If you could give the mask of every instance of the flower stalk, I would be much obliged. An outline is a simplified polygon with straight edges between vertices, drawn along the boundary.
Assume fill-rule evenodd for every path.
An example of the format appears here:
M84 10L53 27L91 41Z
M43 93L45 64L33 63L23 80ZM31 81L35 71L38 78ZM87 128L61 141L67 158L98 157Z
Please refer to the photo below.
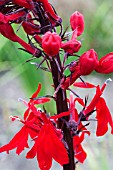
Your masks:
M69 129L68 130L65 124L62 120L59 120L58 124L59 128L62 128L64 135L64 139L66 142L68 146L68 150L69 162L68 164L63 165L63 169L66 170L75 170L74 154L73 145L73 141L72 136ZM64 90L60 88L56 94L55 99L56 97L55 103L56 101L57 114L61 114L60 113L68 111L67 98L66 94L66 90ZM59 84L59 83L61 80L63 78L61 73L59 72L58 67L56 63L54 58L53 57L50 61L52 76L54 84L54 89L56 90ZM61 67L61 62L59 56L57 56L57 60L60 67ZM65 117L64 119L67 121L69 121L69 116Z

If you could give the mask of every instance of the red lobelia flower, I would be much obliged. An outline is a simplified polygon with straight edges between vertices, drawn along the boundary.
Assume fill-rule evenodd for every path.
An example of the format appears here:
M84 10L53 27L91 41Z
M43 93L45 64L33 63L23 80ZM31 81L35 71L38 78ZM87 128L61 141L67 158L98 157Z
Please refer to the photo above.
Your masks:
M49 170L51 168L52 162L52 158L60 164L63 165L63 164L67 164L69 161L67 152L65 147L61 140L62 139L62 135L60 131L55 128L52 123L48 120L46 116L42 113L44 124L44 125L41 129L36 140L34 140L35 143L31 150L27 153L26 158L30 158L30 159L35 157L36 155L39 165L40 169L43 170Z
M35 93L32 96L32 100L31 98L28 104L26 101L22 100L24 103L28 108L25 112L24 115L24 120L23 120L16 116L11 116L12 120L13 121L17 119L18 120L24 124L24 125L21 129L12 139L9 143L1 147L0 148L0 152L2 152L6 151L8 154L9 150L11 150L16 148L16 153L19 154L25 149L23 148L28 148L28 136L30 135L31 138L37 137L38 134L40 130L42 125L43 125L42 122L41 118L43 119L41 115L41 112L33 105L37 104L41 104L50 101L50 99L46 98L37 99L35 102L33 98L37 97L37 96L39 93L41 88L41 84L39 84L37 89Z
M87 120L88 120L88 118L94 110L96 107L96 112L97 126L96 135L99 136L103 136L108 130L108 123L111 127L111 132L113 135L113 122L112 117L108 108L104 99L104 98L101 97L106 86L107 82L111 81L109 78L103 85L101 89L100 86L96 86L92 85L89 83L85 84L89 87L87 88L91 88L96 87L96 93L93 98L89 105L84 109L86 110L83 110L84 117L85 115ZM77 84L78 88L80 86L82 88L86 88L86 86L82 84L84 83L75 83L74 86L76 86L76 84Z

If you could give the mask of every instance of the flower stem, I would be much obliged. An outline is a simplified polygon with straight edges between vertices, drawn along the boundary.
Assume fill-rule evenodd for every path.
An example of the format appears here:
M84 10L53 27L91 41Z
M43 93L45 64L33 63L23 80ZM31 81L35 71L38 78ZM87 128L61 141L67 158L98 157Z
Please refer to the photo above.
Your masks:
M69 130L69 128L68 130L66 126L64 123L63 127L64 139L66 141L68 148L69 163L64 165L63 168L63 170L75 170L74 155L73 146L73 142L71 134ZM58 86L60 82L60 81L63 77L63 76L61 72L59 72L58 63L61 69L61 62L59 56L55 59L53 57L50 61L51 68L53 81L55 90ZM66 90L64 90L60 88L58 92L56 94L56 102L57 114L61 113L62 112L68 111L68 108L66 96ZM59 124L58 125L60 129L62 127L62 123L63 123L60 119L59 122ZM65 120L68 121L69 117L65 117ZM57 60L57 63L54 61Z

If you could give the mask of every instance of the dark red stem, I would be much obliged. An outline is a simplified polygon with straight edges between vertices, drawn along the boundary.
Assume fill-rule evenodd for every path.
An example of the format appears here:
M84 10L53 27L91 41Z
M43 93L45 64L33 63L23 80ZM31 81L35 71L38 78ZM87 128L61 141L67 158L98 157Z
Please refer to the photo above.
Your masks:
M62 128L64 135L64 139L66 142L68 146L69 163L70 164L66 164L63 166L63 170L75 170L74 154L73 147L73 142L71 134L69 130L69 128L68 130L66 126L64 123L63 130ZM53 81L55 90L58 86L63 76L62 73L59 72L58 63L61 69L61 62L59 56L58 56L56 60L57 60L57 64L54 58L50 61L51 68ZM68 111L68 109L66 97L66 90L64 90L60 88L58 92L56 94L56 102L57 114L61 113L62 112ZM61 127L63 122L62 123L59 119L59 127ZM67 122L69 118L67 117L65 117L65 119Z

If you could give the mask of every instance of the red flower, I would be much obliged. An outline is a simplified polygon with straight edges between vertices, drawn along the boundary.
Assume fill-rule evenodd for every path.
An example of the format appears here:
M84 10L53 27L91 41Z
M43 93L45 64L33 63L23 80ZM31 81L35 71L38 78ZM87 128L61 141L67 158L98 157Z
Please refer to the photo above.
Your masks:
M52 162L52 158L62 165L65 164L67 164L69 162L68 155L63 143L61 141L61 134L59 134L60 132L55 129L55 128L47 118L44 114L44 123L45 123L43 127L42 127L37 139L36 138L35 143L31 150L28 152L26 158L35 158L33 157L37 156L37 161L38 159L39 166L41 170L49 170L51 168Z
M77 36L79 36L83 33L84 29L84 16L79 12L77 11L73 13L70 18L70 23L72 30L77 30Z
M9 143L1 147L0 148L0 152L4 152L5 151L10 152L8 151L16 148L17 148L16 151L17 154L19 154L23 151L25 147L28 148L28 144L27 143L29 134L31 138L33 138L37 136L41 128L42 122L40 119L42 118L43 119L41 116L41 114L34 105L37 104L41 104L49 101L51 99L45 98L41 99L37 99L36 101L32 99L31 98L28 104L27 102L23 100L23 101L28 108L25 112L24 115L24 120L19 119L17 116L11 117L13 122L15 119L16 121L16 119L23 123L24 125L21 129L12 139ZM37 89L35 93L32 96L32 98L38 97L37 96L39 93L41 88L41 84L39 84Z
M91 112L96 108L96 112L97 126L96 135L99 136L103 136L108 130L108 124L110 124L111 128L111 132L113 135L113 122L112 117L108 108L105 101L101 96L102 95L108 81L111 81L108 79L104 84L100 90L100 87L99 86L95 86L88 83L85 84L87 85L89 89L90 88L96 87L96 93L93 98L89 105L87 106L83 112L83 113L86 117L87 118L89 117ZM86 88L86 86L81 83L77 83L73 84L76 86L76 84L78 85L77 86L82 88Z
M42 38L42 47L45 53L50 56L54 56L58 54L61 46L61 40L60 36L56 33L54 32L52 33L48 31L49 32L46 32Z
M81 42L75 39L72 39L68 41L63 43L62 41L61 46L61 48L64 49L65 52L67 52L72 55L76 52L78 52L81 46Z
M88 75L89 74L97 67L98 63L98 58L96 52L92 49L90 49L90 50L81 55L79 60L80 70L80 75Z
M95 69L96 72L97 70L97 72L106 74L111 73L113 72L113 52L112 52L108 54L103 57L99 60L99 64L98 65Z

